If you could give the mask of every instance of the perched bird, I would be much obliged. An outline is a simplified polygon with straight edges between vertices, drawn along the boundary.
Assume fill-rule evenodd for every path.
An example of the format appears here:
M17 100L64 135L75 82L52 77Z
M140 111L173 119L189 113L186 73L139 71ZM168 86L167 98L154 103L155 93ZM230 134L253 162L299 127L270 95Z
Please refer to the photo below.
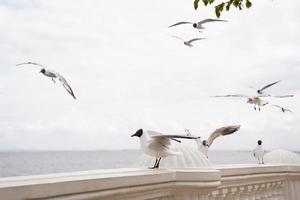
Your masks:
M40 73L41 73L46 76L51 78L54 83L56 78L61 82L63 86L71 96L75 99L77 99L76 98L72 89L68 83L67 82L65 78L56 72L53 71L45 68L43 65L37 63L31 62L25 62L23 63L18 64L15 66L28 65L26 64L35 65L41 67Z
M137 136L135 137L139 137L141 146L141 148L145 154L155 157L156 159L154 166L150 169L159 168L160 160L164 157L178 155L181 153L174 151L173 152L170 148L171 144L171 140L173 140L177 142L182 142L177 138L184 139L197 139L198 137L182 135L165 135L161 133L149 130L145 131L143 129L139 129L136 133L131 136L132 137Z
M253 152L254 158L255 156L258 160L259 164L264 164L264 162L263 157L265 153L262 147L262 141L260 140L258 140L257 143L258 144L256 148Z
M265 94L264 91L265 90L270 87L280 82L281 81L276 81L274 82L273 82L265 86L260 89L257 89L257 94L262 95L267 95L269 94ZM253 88L252 86L251 88Z
M271 105L278 108L284 113L287 112L291 112L292 114L292 111L290 109L284 108L278 105Z
M227 22L227 20L212 19L208 18L209 19L205 19L198 22L185 22L187 21L179 22L169 26L169 28L179 25L186 24L192 24L194 28L199 29L197 30L206 29L203 26L203 24L211 22Z
M199 152L200 150L208 159L208 149L212 144L215 139L220 136L223 136L232 134L236 132L240 129L240 125L233 125L231 126L227 126L216 129L213 133L212 132L207 140L200 141L200 137L199 137L195 139L195 140L197 144ZM191 136L190 132L186 129L185 132Z
M190 40L185 40L177 36L171 36L178 39L184 42L183 43L183 44L189 47L193 47L192 42L194 42L200 40L207 39L205 38L194 38Z

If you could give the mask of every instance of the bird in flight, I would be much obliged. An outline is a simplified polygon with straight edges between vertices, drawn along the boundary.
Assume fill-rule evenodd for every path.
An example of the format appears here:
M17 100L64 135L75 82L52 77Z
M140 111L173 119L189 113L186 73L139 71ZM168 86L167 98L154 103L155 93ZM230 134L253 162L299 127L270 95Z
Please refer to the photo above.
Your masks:
M224 136L232 134L236 132L240 129L240 125L230 125L232 126L227 126L216 129L215 131L211 133L207 140L203 140L201 141L199 136L196 140L195 138L195 140L197 144L199 150L208 158L208 149L212 144L214 140L220 136ZM188 129L185 129L185 132L188 134L186 135L192 136Z
M264 91L265 90L274 85L280 82L281 81L277 81L273 82L269 84L266 85L260 89L257 89L257 94L262 95L267 95L269 94L265 94ZM251 88L253 88L252 86Z
M293 112L289 109L282 107L278 105L271 105L278 108L283 112L283 113L288 112L292 113Z
M29 65L33 65L41 67L40 73L41 73L46 76L51 78L54 83L56 78L61 82L63 86L71 96L75 99L77 99L76 98L72 89L63 76L54 71L47 69L42 65L34 62L23 62L25 63L20 63L15 66Z
M174 151L170 149L172 140L180 143L181 141L178 139L196 139L199 137L183 135L179 135L173 134L165 135L161 133L149 130L145 131L143 129L139 129L136 133L131 136L132 137L137 136L140 140L141 148L144 153L148 155L156 158L156 160L154 166L150 168L152 169L159 168L160 162L162 158L170 156L180 155L180 152Z
M194 28L199 30L204 29L206 28L203 25L203 24L211 22L227 22L227 20L212 19L208 18L209 19L205 19L198 22L189 22L185 21L179 22L169 26L169 28L180 25L187 24L192 24Z
M235 94L231 95L225 95L211 96L214 97L238 97L245 98L247 99L247 103L252 104L254 104L254 110L257 110L257 108L260 112L261 108L261 107L265 106L270 103L269 102L262 99L264 97L284 98L292 97L295 95L279 95L275 96L267 95L262 95L250 96L239 94Z
M182 41L183 41L183 44L189 47L193 47L192 43L196 41L205 39L207 38L194 38L190 40L185 40L182 38L177 36L173 36L172 34L172 38L173 37Z

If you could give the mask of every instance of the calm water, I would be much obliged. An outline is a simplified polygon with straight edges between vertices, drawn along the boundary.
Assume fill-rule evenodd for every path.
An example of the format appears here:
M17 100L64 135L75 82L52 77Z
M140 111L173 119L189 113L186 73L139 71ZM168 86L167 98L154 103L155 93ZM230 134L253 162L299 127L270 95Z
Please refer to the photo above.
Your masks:
M0 152L0 177L18 176L38 174L42 174L62 172L66 172L86 170L104 169L111 168L124 168L132 166L141 154L141 150L117 150L115 151L46 151L24 152ZM256 163L256 160L252 157L252 153L249 151L210 151L209 154L210 159L213 164L227 164L250 163Z

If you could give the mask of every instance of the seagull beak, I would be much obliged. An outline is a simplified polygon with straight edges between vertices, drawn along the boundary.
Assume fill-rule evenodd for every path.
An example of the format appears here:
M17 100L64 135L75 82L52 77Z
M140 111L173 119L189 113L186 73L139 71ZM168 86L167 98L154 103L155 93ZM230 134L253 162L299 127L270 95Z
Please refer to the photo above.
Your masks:
M132 137L137 136L136 133L132 135L130 136Z

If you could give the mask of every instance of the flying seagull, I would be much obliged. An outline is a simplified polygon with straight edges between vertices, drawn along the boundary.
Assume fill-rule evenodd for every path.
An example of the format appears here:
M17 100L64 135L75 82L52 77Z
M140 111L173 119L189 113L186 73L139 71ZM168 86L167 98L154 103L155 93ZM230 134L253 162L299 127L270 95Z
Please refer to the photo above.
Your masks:
M271 83L267 85L266 85L260 89L257 89L257 94L262 95L267 95L269 94L265 94L264 91L265 90L270 87L280 82L281 81L276 81ZM253 88L252 86L251 88Z
M209 19L205 19L198 22L189 22L185 21L179 22L169 26L169 28L180 25L185 24L192 24L194 28L199 29L197 30L206 29L203 26L203 24L211 22L227 22L227 20L212 19L208 18Z
M254 104L254 109L255 111L258 107L259 112L260 111L262 106L264 106L268 104L268 102L262 99L261 96L250 96L239 94L235 94L231 95L225 95L211 96L214 97L238 97L245 98L247 99L247 103L252 104Z
M64 77L56 72L53 71L45 68L43 65L33 62L25 62L23 63L17 64L16 66L26 65L30 64L31 65L35 65L41 67L40 73L41 73L46 76L51 78L54 83L56 78L61 82L63 86L71 96L75 99L77 99L76 98L72 89Z
M261 98L271 97L278 98L283 98L294 97L294 95L275 95L265 94L264 91L268 88L276 84L281 81L277 81L272 83L271 83L265 86L260 89L257 90L257 92L258 94L254 96L250 96L241 94L233 94L225 95L211 96L214 97L238 97L245 98L247 99L247 103L252 104L254 104L254 111L258 107L259 112L260 111L262 106L264 106L268 104L269 102L266 101Z
M291 112L292 114L292 111L290 109L284 108L278 105L271 105L278 108L284 113L287 112Z
M236 132L240 129L240 125L230 125L232 126L227 126L216 129L215 131L211 133L208 139L206 140L201 141L199 136L196 140L195 138L195 140L198 146L198 148L208 159L208 149L212 144L214 140L220 136L223 136L232 134ZM186 129L185 132L189 135L191 136L190 132Z
M194 38L190 40L185 40L180 37L176 36L171 35L173 36L171 37L173 37L182 41L183 41L183 44L189 47L193 47L192 42L194 42L200 40L207 39L205 38Z
M183 135L174 135L176 134L169 135L165 135L161 133L149 130L145 131L143 129L139 129L136 133L131 136L132 137L137 136L140 140L141 148L145 154L156 158L156 160L154 166L150 169L159 168L160 160L164 157L178 155L180 155L180 153L176 151L172 151L170 148L171 144L171 140L173 140L177 142L181 141L177 139L197 139L198 137Z

